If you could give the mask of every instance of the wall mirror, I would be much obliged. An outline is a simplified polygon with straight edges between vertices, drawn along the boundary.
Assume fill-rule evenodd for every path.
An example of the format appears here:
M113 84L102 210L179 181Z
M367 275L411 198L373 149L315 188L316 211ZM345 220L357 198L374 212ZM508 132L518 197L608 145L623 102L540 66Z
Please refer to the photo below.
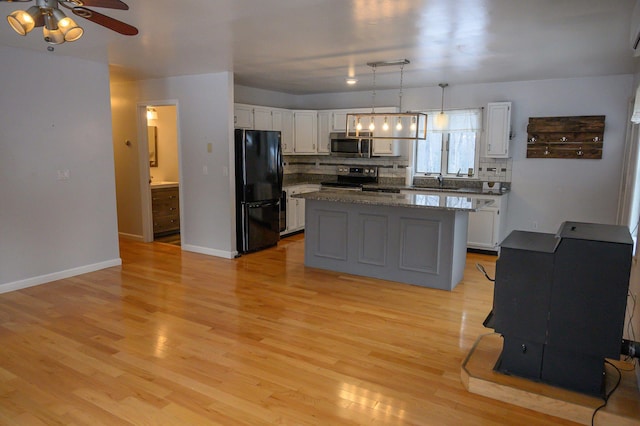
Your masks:
M148 126L147 134L148 136L149 163L149 167L158 167L157 148L157 126Z

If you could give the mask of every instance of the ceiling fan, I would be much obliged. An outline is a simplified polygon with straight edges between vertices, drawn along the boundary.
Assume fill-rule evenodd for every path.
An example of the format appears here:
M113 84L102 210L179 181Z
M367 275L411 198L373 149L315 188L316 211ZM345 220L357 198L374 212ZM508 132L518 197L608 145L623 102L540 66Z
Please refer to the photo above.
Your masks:
M138 34L138 29L128 24L97 12L85 6L93 7L128 10L129 6L120 0L35 0L36 5L26 10L17 10L8 15L7 19L12 28L20 35L25 35L36 27L43 27L43 35L46 42L54 45L77 40L83 35L84 31L75 21L63 13L60 7L68 9L75 15L81 17L124 35L132 36ZM0 2L26 2L32 0L0 0Z

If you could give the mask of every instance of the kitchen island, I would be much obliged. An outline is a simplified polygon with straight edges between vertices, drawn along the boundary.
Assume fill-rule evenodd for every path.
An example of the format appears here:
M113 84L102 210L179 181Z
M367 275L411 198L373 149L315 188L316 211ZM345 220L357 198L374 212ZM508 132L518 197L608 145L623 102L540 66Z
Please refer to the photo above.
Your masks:
M400 194L323 190L294 196L305 199L305 265L308 266L451 291L462 279L465 265L468 213L491 205L494 200L471 196L453 196L449 194Z

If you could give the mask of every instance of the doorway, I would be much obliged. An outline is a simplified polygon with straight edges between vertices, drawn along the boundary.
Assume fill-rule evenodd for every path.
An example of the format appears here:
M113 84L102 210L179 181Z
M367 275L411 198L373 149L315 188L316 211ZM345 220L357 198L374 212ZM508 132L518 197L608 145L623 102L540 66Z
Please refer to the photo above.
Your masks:
M182 209L180 148L177 104L155 102L144 105L141 110L145 118L145 122L146 144L140 144L141 148L146 148L146 156L141 153L141 157L145 159L141 176L148 176L142 180L143 195L142 214L144 240L148 242L153 241L162 242L177 245L182 245L182 222L180 213Z
M629 110L627 122L627 133L621 179L621 184L619 194L618 214L617 223L629 227L634 243L634 255L637 251L638 235L638 227L640 223L640 152L639 150L640 138L639 126L631 123L631 114L633 113L634 103L633 100L629 106Z

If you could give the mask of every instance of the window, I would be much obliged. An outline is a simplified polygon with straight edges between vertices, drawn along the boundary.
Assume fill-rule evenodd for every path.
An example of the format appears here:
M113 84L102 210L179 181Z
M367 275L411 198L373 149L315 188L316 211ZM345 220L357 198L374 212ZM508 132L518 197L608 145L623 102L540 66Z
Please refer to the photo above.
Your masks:
M427 124L427 140L417 140L416 146L414 170L416 174L441 174L445 175L468 174L469 169L473 169L475 175L477 168L478 149L482 118L482 109L471 109L469 110L457 110L447 111L449 118L449 131L443 132L430 131L433 127L433 118L437 112L428 113Z

